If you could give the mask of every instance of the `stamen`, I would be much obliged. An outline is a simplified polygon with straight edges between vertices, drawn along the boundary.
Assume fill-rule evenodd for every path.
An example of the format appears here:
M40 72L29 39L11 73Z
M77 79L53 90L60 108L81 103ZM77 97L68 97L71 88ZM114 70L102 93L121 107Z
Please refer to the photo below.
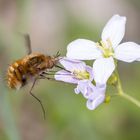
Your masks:
M101 40L100 43L96 43L97 47L102 51L104 57L107 58L111 56L114 56L114 52L112 47L112 43L110 39L108 38L105 42Z
M86 71L74 70L73 73L75 77L82 80L85 79L89 79L90 78L90 74Z
M110 39L108 37L107 42L109 47L111 51L113 51L112 47L112 43Z
M107 48L108 48L106 44L104 43L106 42L100 41L101 44L104 49Z
M110 39L108 37L107 41L110 47L111 46L112 48L112 43Z
M100 45L97 41L96 45L100 50L104 51L104 48L101 46Z

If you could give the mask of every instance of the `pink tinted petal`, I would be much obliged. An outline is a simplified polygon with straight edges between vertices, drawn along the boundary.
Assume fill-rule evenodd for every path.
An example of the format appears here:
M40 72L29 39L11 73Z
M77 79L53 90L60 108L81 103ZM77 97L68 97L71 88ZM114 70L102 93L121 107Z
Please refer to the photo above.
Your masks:
M81 60L89 60L98 58L102 56L102 54L99 48L97 48L96 43L92 41L85 39L78 39L74 41L69 44L68 44L67 48L67 52L66 56L69 58Z
M96 84L96 93L99 93L104 94L106 90L106 84Z
M80 91L78 87L77 86L74 90L75 93L78 94L80 93Z
M80 93L81 92L84 97L88 99L91 95L92 97L93 92L94 94L94 90L95 86L90 82L92 81L86 80L82 80L80 81L79 81L76 89L76 93Z
M64 70L59 70L61 71L56 72L54 77L55 79L55 80L60 81L67 82L65 83L70 83L77 84L79 80L75 78L74 78L72 74Z
M138 62L140 58L140 45L137 44L133 42L128 42L120 44L117 48L116 46L115 53L115 58L119 60L121 60L127 62L132 62L137 60Z
M95 87L93 95L88 99L87 104L87 108L91 110L93 110L97 107L102 103L104 102L105 98L106 85L99 85Z
M108 79L111 75L113 72L115 68L115 66L114 61L112 57L108 57L110 58L102 58L95 60L95 63L94 61L93 65L94 79L97 85L98 84L104 84L106 83Z
M99 94L94 100L90 100L90 98L87 102L87 107L89 110L93 110L97 108L95 107L97 107L102 103L104 102L105 98L105 94Z
M110 40L112 43L114 49L122 40L124 36L125 32L126 17L121 16L117 15L114 15L107 23L103 30L102 35L102 40L105 41L108 39L110 39Z
M66 68L64 69L68 70L72 72L74 70L85 70L86 64L83 62L78 60L74 60L69 58L63 57L65 58L62 58L58 61Z

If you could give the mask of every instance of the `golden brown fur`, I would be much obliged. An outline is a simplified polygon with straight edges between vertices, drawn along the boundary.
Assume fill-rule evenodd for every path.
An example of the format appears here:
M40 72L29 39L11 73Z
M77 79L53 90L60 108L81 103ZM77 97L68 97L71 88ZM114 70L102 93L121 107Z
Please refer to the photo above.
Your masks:
M57 62L58 59L50 56L46 56L42 54L37 53L33 53L29 55L28 55L23 58L16 61L12 64L9 67L7 73L7 79L8 85L9 87L14 89L18 89L27 84L27 83L30 79L35 77L42 73L44 71L48 69L50 69L54 67Z

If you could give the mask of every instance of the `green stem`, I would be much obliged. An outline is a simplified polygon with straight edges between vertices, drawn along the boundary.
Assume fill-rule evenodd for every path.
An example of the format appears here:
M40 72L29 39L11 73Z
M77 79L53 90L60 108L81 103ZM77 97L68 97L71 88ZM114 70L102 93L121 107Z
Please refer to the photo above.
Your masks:
M124 93L120 94L120 96L128 100L137 106L140 107L140 101L137 100L131 96L123 92Z
M123 91L121 82L118 72L116 70L116 75L118 79L117 82L117 86L118 94L123 94Z
M119 76L118 71L116 71L116 75L118 79L117 85L118 95L128 100L137 106L140 107L140 101L137 100L131 96L127 94L123 91L121 81Z

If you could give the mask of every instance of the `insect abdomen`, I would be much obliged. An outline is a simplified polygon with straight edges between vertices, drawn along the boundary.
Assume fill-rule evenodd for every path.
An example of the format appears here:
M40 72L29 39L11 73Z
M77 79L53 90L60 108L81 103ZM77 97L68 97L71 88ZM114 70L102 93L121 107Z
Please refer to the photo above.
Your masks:
M26 82L27 79L26 79L25 75L26 71L24 67L20 64L21 62L21 60L20 60L18 61L17 61L11 65L9 66L7 74L8 85L9 87L14 89L18 89L23 86Z

